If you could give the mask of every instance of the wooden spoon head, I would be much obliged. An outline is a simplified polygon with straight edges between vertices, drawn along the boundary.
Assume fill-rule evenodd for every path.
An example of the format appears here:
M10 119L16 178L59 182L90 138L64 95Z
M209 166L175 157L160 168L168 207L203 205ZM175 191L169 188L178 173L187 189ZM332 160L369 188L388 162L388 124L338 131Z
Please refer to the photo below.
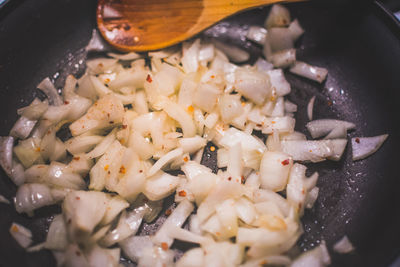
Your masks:
M113 46L119 50L124 51L143 51L154 50L166 47L175 44L188 38L188 33L197 22L203 10L203 0L99 0L97 8L97 18L98 28L105 39ZM202 31L199 28L198 32Z

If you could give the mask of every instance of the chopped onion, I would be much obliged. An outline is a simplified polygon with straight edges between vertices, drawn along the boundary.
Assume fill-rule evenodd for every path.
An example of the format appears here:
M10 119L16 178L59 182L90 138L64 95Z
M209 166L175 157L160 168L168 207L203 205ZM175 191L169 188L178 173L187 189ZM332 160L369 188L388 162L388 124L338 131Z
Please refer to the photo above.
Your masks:
M21 116L16 123L15 123L10 132L10 135L17 138L24 139L28 137L33 129L37 122L36 120L30 120L29 118L22 116Z
M338 241L333 245L333 250L339 253L349 253L353 251L354 251L355 248L354 247L346 235Z
M272 52L276 52L289 49L292 49L294 46L292 35L292 34L288 28L284 28L272 27L274 28L269 28L268 33L268 41L270 46L272 50Z
M183 154L183 152L182 148L178 148L169 152L158 160L149 170L147 174L149 176L151 176L155 174L160 170L166 165L175 159Z
M21 225L17 223L13 222L9 230L9 231L11 235L17 242L21 247L26 248L32 243L32 234L30 230Z
M179 203L179 204L168 217L153 238L153 242L160 245L165 242L169 247L173 244L173 239L170 235L171 229L174 227L181 227L195 207L187 200L185 200Z
M320 119L318 120L311 121L306 124L307 131L308 130L313 138L317 138L326 135L330 133L337 128L341 128L343 127L347 129L345 130L350 130L355 128L355 124L345 121L330 119Z
M10 178L12 174L13 163L12 159L13 155L13 151L14 139L12 136L7 136L5 137L0 137L0 164L3 169Z
M352 151L352 157L353 161L363 159L371 155L377 151L382 145L387 138L389 134L383 134L385 135L381 135L372 137L355 137L351 139Z
M289 30L292 37L293 41L296 41L304 32L304 30L299 23L300 22L296 19L292 21L289 26L288 29Z
M248 98L257 104L262 104L266 98L271 92L271 87L269 78L266 74L256 71L245 69L240 68L235 71L236 80L235 81L235 87L237 91L247 98Z
M0 195L0 203L9 204L10 204L10 201L2 195Z
M54 198L50 189L48 186L41 184L30 183L32 184L24 184L19 187L16 194L15 201L15 209L20 213L26 213L29 215L33 214L34 210L45 206L54 204L59 200Z
M44 92L47 96L50 104L53 105L58 106L62 105L64 101L62 99L60 95L58 94L57 90L54 85L48 77L43 80L37 85L37 88Z
M347 143L347 139L336 139L334 140L321 140L315 141L305 140L307 141L299 140L293 140L281 141L282 151L292 156L294 161L306 161L317 162L322 161L326 159L339 160L344 151Z
M278 4L274 4L271 9L267 18L265 22L265 27L268 29L272 27L283 27L288 26L291 20L290 13L288 9L283 6Z
M106 51L110 49L108 44L101 36L97 29L93 29L91 38L89 41L89 42L85 48L85 50L89 52L91 51L102 52Z
M247 32L246 37L248 39L262 45L265 43L266 39L267 31L265 28L258 26L250 26Z
M328 253L326 247L325 242L321 242L323 243L319 246L302 254L296 259L294 260L290 266L291 267L303 267L307 266L314 267L321 267L329 265L331 261Z
M273 54L274 55L269 56L270 59L269 59L274 66L278 68L285 68L290 66L296 62L296 50L294 49L289 49L285 50L282 50Z
M66 225L64 219L62 215L56 215L53 219L48 231L46 240L45 245L44 243L45 248L55 250L64 250L68 247L67 230Z
M244 62L248 60L249 60L250 56L249 53L235 46L225 44L216 40L212 40L215 47L219 49L232 61L236 63Z
M318 82L321 83L325 80L328 73L328 70L324 68L313 66L306 63L300 61L296 61L292 67L290 68L290 72L291 72L298 75Z
M310 100L307 106L307 115L309 120L312 121L313 117L313 112L314 104L316 96L313 96Z
M124 240L119 243L124 253L128 258L135 262L138 262L139 258L141 258L143 254L143 250L150 248L153 246L152 240L151 240L150 236L134 236L134 235Z

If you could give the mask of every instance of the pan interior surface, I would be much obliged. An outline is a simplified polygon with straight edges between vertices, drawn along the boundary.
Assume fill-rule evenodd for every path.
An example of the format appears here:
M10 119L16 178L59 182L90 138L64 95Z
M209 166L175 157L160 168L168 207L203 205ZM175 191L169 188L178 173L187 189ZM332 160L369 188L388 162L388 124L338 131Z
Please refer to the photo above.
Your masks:
M322 86L289 73L284 74L293 87L288 99L300 106L296 118L296 130L306 133L306 106L311 96L316 95L315 118L335 118L354 122L357 127L349 136L374 136L388 132L389 138L378 152L365 160L352 162L350 145L348 146L342 160L338 162L326 162L308 165L309 172L318 171L320 175L320 195L313 209L306 212L303 221L305 232L298 243L299 250L310 249L325 239L329 248L346 233L356 248L355 252L348 255L339 255L331 251L332 266L388 266L400 252L400 214L396 206L400 201L397 164L400 131L397 117L400 79L400 32L382 14L375 5L358 8L325 7L309 3L287 5L294 17L298 18L306 33L297 43L298 59L329 69L328 79ZM26 0L0 18L0 95L0 135L6 136L17 118L16 109L26 105L32 101L37 93L35 86L45 77L51 77L58 88L62 87L66 76L71 73L78 76L84 72L85 48L95 24L95 1L64 0L56 1L45 0L41 1ZM32 230L35 242L43 242L52 214L61 211L56 207L40 209L33 218L17 214L13 206L0 204L0 266L54 266L55 262L48 250L27 254L9 235L8 230L12 222L18 222ZM204 33L205 37L213 37L245 48L251 53L253 61L261 52L261 48L241 38L248 25L262 25L270 8L266 7L239 14L220 23ZM10 200L15 196L16 188L1 170L0 193ZM142 233L155 231L151 226L143 226ZM184 248L184 244L177 244L178 249Z

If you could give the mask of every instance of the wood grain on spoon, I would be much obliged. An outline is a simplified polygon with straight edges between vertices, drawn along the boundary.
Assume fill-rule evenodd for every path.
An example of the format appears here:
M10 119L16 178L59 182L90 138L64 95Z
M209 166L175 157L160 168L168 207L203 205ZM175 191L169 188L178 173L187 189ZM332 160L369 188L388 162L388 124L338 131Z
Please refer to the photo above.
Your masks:
M164 48L185 40L193 36L223 19L240 11L274 3L283 2L293 2L301 0L199 0L98 0L97 17L98 28L105 39L114 47L122 51L146 51Z

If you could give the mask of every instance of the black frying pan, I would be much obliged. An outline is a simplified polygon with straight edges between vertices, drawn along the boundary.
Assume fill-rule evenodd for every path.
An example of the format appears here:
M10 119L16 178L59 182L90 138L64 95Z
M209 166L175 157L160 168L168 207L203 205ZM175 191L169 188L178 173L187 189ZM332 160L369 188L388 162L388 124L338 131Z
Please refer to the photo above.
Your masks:
M356 123L357 129L349 135L372 136L389 132L390 137L379 151L367 159L353 163L349 146L341 162L327 162L308 165L310 172L318 170L320 174L320 195L313 209L306 212L303 220L305 232L298 243L300 250L312 248L322 239L326 240L329 248L346 233L356 246L356 252L348 255L339 255L332 252L333 266L388 266L400 253L400 227L399 195L398 154L400 133L398 104L400 84L400 27L380 5L375 3L356 7L341 7L318 5L314 3L289 4L293 16L298 18L307 32L299 42L298 58L313 64L329 68L329 78L325 84L320 85L290 74L286 76L294 89L288 98L300 106L297 118L297 130L304 132L306 102L316 94L315 118L339 118ZM6 135L17 118L16 109L30 103L37 93L35 85L47 76L54 77L56 86L61 87L67 74L81 74L84 69L82 62L86 56L84 49L95 26L95 1L81 0L24 0L13 0L0 13L0 135ZM51 214L59 211L59 207L41 208L33 219L16 213L12 206L0 204L0 266L54 266L55 262L49 251L28 254L12 239L8 232L11 222L16 221L32 229L35 242L44 241ZM269 8L262 8L238 15L206 32L206 36L218 36L221 40L246 46L254 57L261 52L259 48L238 38L242 29L254 24L262 25ZM0 193L10 199L15 195L16 188L1 170L0 175ZM152 226L144 226L142 232L152 232ZM220 28L227 28L226 34L221 34ZM180 249L185 246L179 243L176 248ZM205 160L207 164L214 164Z

